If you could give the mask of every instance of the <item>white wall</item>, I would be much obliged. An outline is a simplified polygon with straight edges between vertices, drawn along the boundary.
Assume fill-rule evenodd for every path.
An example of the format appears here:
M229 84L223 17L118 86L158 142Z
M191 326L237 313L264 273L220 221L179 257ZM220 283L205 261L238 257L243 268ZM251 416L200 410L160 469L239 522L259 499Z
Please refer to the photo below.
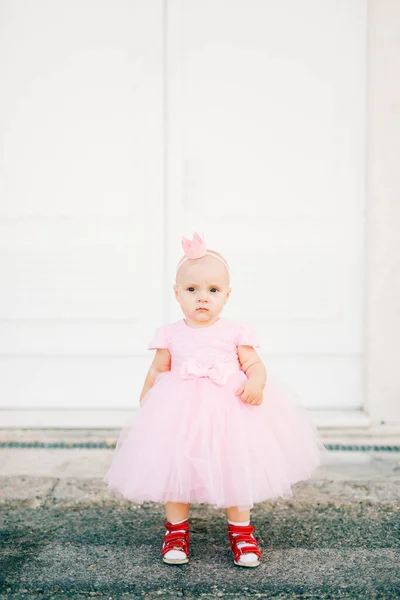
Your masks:
M366 384L367 388L366 407L374 422L400 423L400 199L400 4L397 0L369 0L369 13L368 128L368 218L367 244L368 251L367 276L366 367Z

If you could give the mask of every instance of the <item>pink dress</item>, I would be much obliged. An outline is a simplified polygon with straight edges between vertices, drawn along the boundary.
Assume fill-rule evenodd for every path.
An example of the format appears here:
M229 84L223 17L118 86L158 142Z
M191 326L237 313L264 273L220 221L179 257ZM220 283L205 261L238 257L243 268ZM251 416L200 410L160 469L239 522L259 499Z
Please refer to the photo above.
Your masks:
M121 431L110 468L104 477L109 489L117 490L128 499L137 503L151 501L163 503L170 501L189 503L207 503L216 508L236 506L243 510L267 499L292 497L291 484L307 479L320 462L321 452L325 450L317 431L310 421L304 408L289 400L286 394L267 377L262 403L257 406L244 403L235 393L247 378L239 365L237 345L259 346L256 332L250 324L221 317L210 326L192 328L182 319L171 324L159 327L148 349L168 348L171 354L171 370L158 375L155 384L144 397L138 414Z

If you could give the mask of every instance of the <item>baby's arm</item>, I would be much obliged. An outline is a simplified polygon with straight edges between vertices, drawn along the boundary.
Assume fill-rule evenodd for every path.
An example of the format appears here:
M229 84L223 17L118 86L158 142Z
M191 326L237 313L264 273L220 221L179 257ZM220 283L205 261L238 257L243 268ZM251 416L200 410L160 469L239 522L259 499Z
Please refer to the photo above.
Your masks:
M242 369L245 373L248 379L239 389L235 394L241 396L241 401L251 404L257 405L261 404L263 396L263 390L266 384L267 376L265 367L261 359L252 346L246 345L239 345L237 348L239 361Z
M157 376L159 374L166 371L169 371L171 367L171 357L170 352L166 347L161 349L157 349L152 363L147 374L142 391L140 397L140 402L142 405L142 400L144 397L154 384Z

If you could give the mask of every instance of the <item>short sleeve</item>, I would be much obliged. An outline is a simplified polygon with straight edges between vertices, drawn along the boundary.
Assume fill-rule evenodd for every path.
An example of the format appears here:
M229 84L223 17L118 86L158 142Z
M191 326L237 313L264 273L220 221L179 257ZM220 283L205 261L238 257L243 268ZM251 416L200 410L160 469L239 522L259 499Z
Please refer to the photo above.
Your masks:
M154 336L150 343L149 342L148 350L167 348L169 348L169 335L168 326L164 325L156 329Z
M243 345L247 345L255 347L260 347L258 335L253 325L243 322L238 324L236 335L236 346Z

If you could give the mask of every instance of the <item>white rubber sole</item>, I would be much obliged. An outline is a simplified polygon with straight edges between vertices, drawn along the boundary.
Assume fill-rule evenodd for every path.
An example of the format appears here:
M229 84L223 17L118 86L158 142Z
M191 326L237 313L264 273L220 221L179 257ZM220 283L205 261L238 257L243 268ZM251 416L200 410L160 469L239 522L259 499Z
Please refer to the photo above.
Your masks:
M167 564L184 564L188 562L189 562L189 558L187 557L183 559L167 559L163 557L162 558L163 562L164 562Z
M235 565L242 567L256 567L260 565L260 561L253 562L249 563L238 562L234 560Z

